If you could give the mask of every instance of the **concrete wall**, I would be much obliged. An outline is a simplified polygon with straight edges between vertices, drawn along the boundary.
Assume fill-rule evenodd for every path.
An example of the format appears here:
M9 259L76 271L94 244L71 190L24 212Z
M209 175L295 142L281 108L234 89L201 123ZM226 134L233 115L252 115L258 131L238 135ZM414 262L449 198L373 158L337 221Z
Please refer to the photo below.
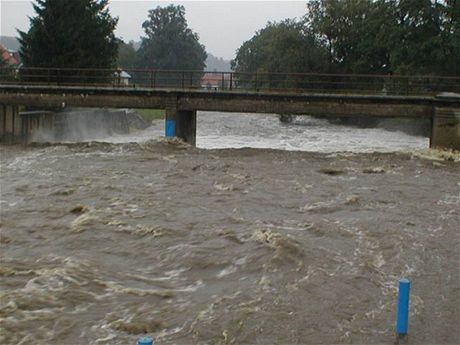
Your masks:
M430 147L437 148L444 148L458 150L460 151L460 108L455 108L435 107L433 115L433 121L431 138L430 143Z
M21 119L19 115L19 106L15 105L0 104L0 142L9 142L20 141L22 138L22 123Z
M55 116L54 112L50 111L28 111L24 112L21 112L20 115L22 121L22 125L23 141L27 142L34 138L38 133L50 133L51 136L54 131L55 125Z
M109 109L98 108L96 109L73 109L60 111L55 114L55 123L54 134L55 140L63 141L61 140L77 141L97 138L109 136L115 133L128 133L129 129L126 111Z
M17 106L0 104L0 141L11 142L47 141L47 142L67 140L71 141L75 141L107 136L113 133L129 133L129 127L126 110L98 109L82 109L70 111L27 111L19 113L19 107Z

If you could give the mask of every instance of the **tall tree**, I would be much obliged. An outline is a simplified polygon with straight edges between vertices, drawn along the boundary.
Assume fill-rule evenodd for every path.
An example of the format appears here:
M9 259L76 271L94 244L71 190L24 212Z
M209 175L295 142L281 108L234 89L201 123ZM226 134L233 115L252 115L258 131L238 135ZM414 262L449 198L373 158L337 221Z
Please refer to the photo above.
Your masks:
M305 31L302 23L290 19L276 23L269 22L266 27L260 30L249 40L243 43L241 47L237 50L236 57L232 62L232 66L235 71L240 72L270 71L271 72L296 72L323 71L328 69L326 58L326 52L313 35Z
M119 42L118 51L118 57L117 61L118 67L125 68L125 69L132 68L136 66L137 59L136 50L134 47L134 41L131 41L127 44L122 41Z
M202 71L205 66L205 61L207 56L204 45L200 44L198 35L191 30L188 26L185 17L185 8L181 6L170 5L166 7L158 7L149 11L148 18L143 24L143 28L147 37L142 37L142 42L138 54L139 67L160 69L167 70L197 70Z
M19 31L21 47L20 52L25 67L89 68L110 68L115 66L118 44L114 32L118 19L111 16L107 8L108 0L36 0L33 6L37 16L30 19L30 28L28 32Z
M460 0L445 0L445 6L442 13L441 35L443 44L443 53L446 58L446 60L443 66L445 70L444 74L460 76L460 64L458 63L460 60Z
M390 7L388 7L384 0L313 0L308 5L307 24L310 29L327 47L330 55L330 59L338 72L345 73L386 73L390 71L390 49L395 21Z
M460 5L459 0L313 0L308 3L307 26L328 47L333 64L337 72L352 73L427 74L459 75L460 47L460 23L459 19Z
M442 51L440 36L441 31L440 22L440 8L430 0L402 0L392 3L396 20L396 25L394 31L394 39L399 43L393 48L391 58L395 73L409 74L420 73L428 73L436 71L440 68L435 66L440 62Z
M391 2L394 7L395 16L397 23L395 34L395 39L398 43L392 53L392 61L396 73L441 74L460 74L459 64L460 58L460 20L459 16L460 4L457 0L444 1L420 0L400 0Z

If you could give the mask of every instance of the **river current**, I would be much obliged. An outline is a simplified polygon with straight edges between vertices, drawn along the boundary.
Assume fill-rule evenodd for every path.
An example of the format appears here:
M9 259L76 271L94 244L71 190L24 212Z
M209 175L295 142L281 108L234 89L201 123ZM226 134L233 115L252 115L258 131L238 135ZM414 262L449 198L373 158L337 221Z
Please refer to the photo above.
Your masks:
M90 139L86 142L0 146L1 159L0 344L134 344L141 334L153 335L156 344L394 344L398 278L406 277L413 280L409 344L460 344L460 233L460 160L458 154L427 151L428 139L390 130L339 126L320 119L304 118L286 126L271 115L200 113L198 120L197 148L162 138L164 125L160 120L148 129L127 135Z
M330 123L327 119L297 116L291 124L284 124L279 121L277 115L206 112L199 112L197 119L197 147L205 149L240 148L246 147L276 149L292 151L331 152L347 151L358 152L391 152L426 148L430 145L427 137L410 135L400 130L389 131L381 128L363 128L346 126ZM154 121L154 125L143 131L139 131L131 135L125 135L95 138L98 140L115 143L141 142L164 136L164 121ZM382 121L382 126L389 128L395 128L399 125L397 120L386 119ZM410 124L404 123L406 129L410 129Z

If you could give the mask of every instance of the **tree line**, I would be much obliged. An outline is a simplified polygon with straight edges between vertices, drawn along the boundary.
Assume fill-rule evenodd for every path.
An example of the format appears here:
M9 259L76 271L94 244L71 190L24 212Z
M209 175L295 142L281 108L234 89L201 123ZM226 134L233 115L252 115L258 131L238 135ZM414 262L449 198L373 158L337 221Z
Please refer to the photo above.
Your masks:
M137 51L132 44L127 44L113 34L119 19L111 16L108 9L108 0L36 0L33 6L36 16L30 19L30 27L27 32L19 31L20 53L24 67L81 68L101 69L126 68L135 68L197 70L203 70L205 66L206 54L205 48L199 41L199 36L189 28L185 16L185 8L181 6L170 5L166 7L158 7L149 11L147 19L142 25L145 34Z
M233 70L240 72L319 72L336 73L424 75L460 75L460 1L456 0L312 0L307 5L307 14L299 20L287 20L276 23L269 23L239 48L232 63Z
M335 73L460 75L460 0L312 0L307 3L307 13L299 20L289 19L279 22L270 22L237 50L231 68L237 72L316 72ZM35 16L30 19L30 29L26 32L19 31L20 53L24 66L67 68L144 68L166 70L204 70L207 53L197 34L188 27L183 6L171 5L150 10L142 26L145 33L138 49L131 43L124 43L113 34L119 19L111 16L108 10L108 0L35 0L34 6Z

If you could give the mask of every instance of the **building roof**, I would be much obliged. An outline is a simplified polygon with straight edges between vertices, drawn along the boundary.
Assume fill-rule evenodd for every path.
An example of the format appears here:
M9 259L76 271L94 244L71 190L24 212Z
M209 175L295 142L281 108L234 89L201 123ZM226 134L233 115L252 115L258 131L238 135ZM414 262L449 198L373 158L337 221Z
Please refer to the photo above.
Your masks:
M127 79L131 78L131 75L129 74L125 71L121 71L120 76L122 78L129 78Z
M119 77L125 79L130 79L132 78L131 75L126 72L127 71L121 70L119 69L118 71L113 74L117 77Z
M9 50L4 46L1 43L0 45L0 54L3 60L4 60L11 65L15 65L15 66L20 64L20 57L18 52L16 51Z
M214 73L210 72L209 73L205 73L202 78L202 84L208 84L208 83L212 85L218 84L222 82L222 73L216 72L218 73ZM227 80L228 78L228 74L224 74L224 80Z

